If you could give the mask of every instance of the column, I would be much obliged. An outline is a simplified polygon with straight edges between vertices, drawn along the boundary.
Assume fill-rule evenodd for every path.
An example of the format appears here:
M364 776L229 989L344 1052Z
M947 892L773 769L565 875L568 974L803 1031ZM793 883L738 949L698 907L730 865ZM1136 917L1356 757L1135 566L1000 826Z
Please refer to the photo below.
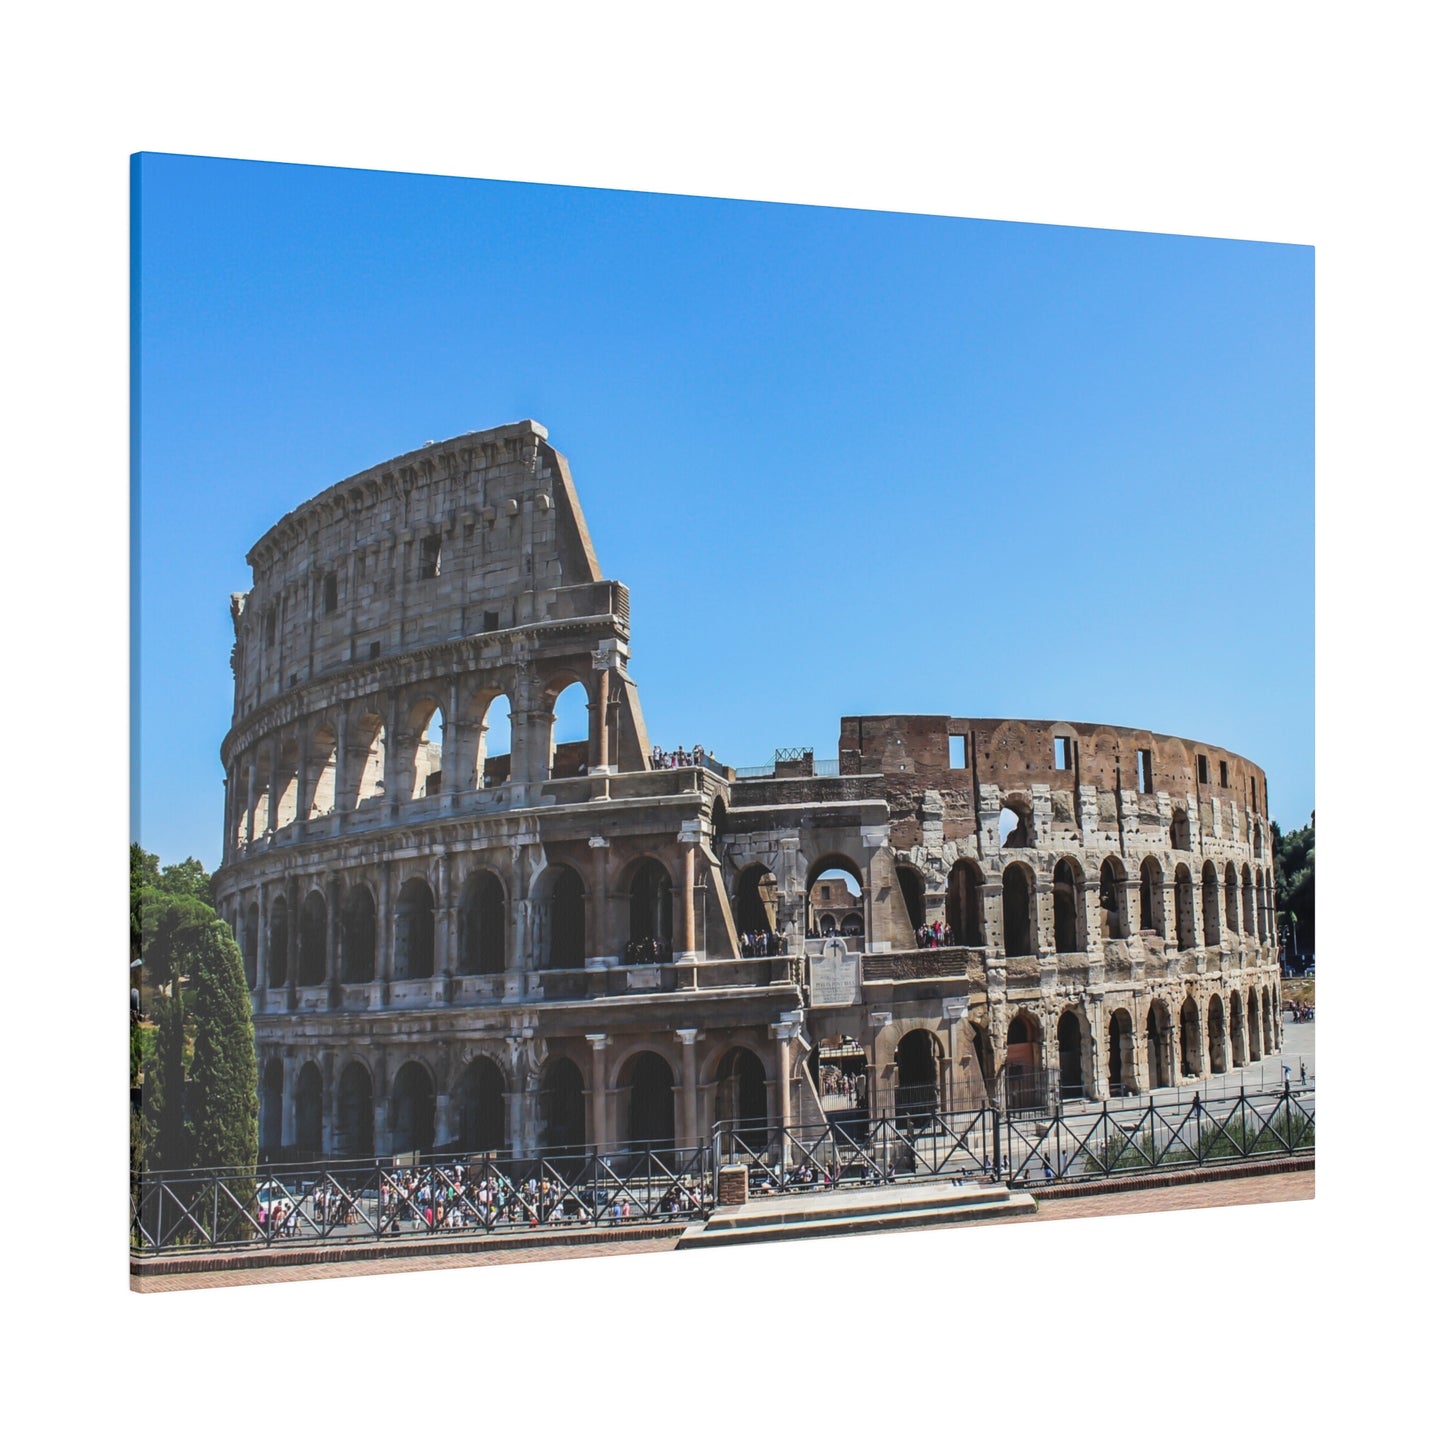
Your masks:
M327 930L325 960L325 979L330 991L330 1003L333 1008L339 1003L339 987L342 974L340 954L342 930L341 926L342 884L340 876L332 872L326 880L327 918Z
M591 1128L593 1149L599 1153L605 1152L609 1147L606 1125L606 1088L605 1075L606 1053L609 1037L606 1033L590 1033L585 1036L592 1049L591 1109L592 1115Z
M613 770L609 745L608 718L611 689L611 669L604 665L597 669L595 683L595 694L590 706L591 752L590 772L609 773Z
M776 1042L776 1060L778 1111L781 1128L786 1133L792 1126L791 1075L791 1044L797 1028L796 1024L790 1021L783 1021L770 1025L770 1030ZM786 1163L787 1149L785 1143L783 1163Z
M376 961L375 979L380 986L379 993L382 1004L389 1001L389 986L392 975L392 947L394 932L394 923L391 904L391 867L383 861L380 866L377 880Z
M343 816L351 810L356 791L350 755L350 709L344 706L340 710L337 723L336 757L334 779L334 803L332 821L333 834L338 833L343 825Z
M610 846L607 837L593 836L588 839L591 852L592 876L586 915L586 945L584 966L590 969L604 968L613 961L609 946L609 926L607 900L607 877Z
M865 852L865 864L862 877L865 934L863 951L873 951L879 943L874 901L877 891L877 862L880 850L890 844L890 829L888 824L866 826L860 829L860 840ZM801 924L798 931L801 938L805 931L805 924ZM882 940L892 947L891 934L889 940Z
M260 991L269 987L269 921L265 885L258 884L256 888L257 916L257 933L255 949L256 989Z
M336 1104L335 1075L335 1061L333 1053L329 1049L321 1060L322 1074L322 1156L329 1157L335 1153L335 1122L334 1115Z
M438 860L436 876L437 890L437 906L435 912L434 950L437 966L436 971L442 980L443 999L450 1001L451 982L456 973L456 932L452 902L452 871L450 859L444 852Z
M296 1143L296 1101L295 1096L297 1063L295 1059L288 1057L283 1061L283 1085L281 1131L281 1146L283 1150L293 1148Z
M397 817L401 800L399 778L400 759L403 745L400 735L400 697L396 691L392 691L387 699L386 710L386 741L383 771L385 802L387 814L393 818Z
M699 1032L695 1027L675 1030L675 1036L682 1045L682 1138L678 1141L681 1148L690 1150L696 1148L699 1142L698 1133L697 1064L695 1047Z
M256 800L256 767L253 755L246 763L246 811L242 833L244 844L249 845L254 841L254 831Z

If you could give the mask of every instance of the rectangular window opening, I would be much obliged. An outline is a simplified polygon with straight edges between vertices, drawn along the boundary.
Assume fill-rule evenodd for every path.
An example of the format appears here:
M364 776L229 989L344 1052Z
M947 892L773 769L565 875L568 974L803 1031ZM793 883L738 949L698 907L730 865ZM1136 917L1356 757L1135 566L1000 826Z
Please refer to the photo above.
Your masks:
M1221 760L1219 767L1219 776L1220 786L1226 788L1229 786L1228 764L1226 760Z
M949 769L964 769L968 768L967 753L967 736L952 736L948 737L949 753Z
M440 572L440 559L442 540L440 534L421 539L418 572L419 579L424 580L437 577Z
M374 641L369 644L368 659L375 659L379 657L381 653L381 645L380 641Z
M483 618L483 631L488 632L499 630L499 613L496 611L484 611Z
M1209 761L1206 755L1200 754L1197 758L1197 781L1202 784L1208 784L1210 780Z
M1149 794L1153 792L1152 767L1152 752L1148 749L1139 749L1137 753L1138 775L1138 785L1140 793Z
M1054 740L1054 770L1063 771L1069 769L1071 765L1071 741L1068 737L1056 736Z
M338 608L338 581L336 572L327 573L323 580L323 609L326 614L331 614L336 612Z

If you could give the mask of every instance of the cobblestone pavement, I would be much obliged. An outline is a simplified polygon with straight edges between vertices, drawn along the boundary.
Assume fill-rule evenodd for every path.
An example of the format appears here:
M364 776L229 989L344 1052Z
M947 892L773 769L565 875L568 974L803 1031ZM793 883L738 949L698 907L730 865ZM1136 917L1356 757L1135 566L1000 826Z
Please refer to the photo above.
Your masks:
M245 1268L232 1271L162 1275L132 1281L144 1293L154 1293L255 1284L416 1272L586 1257L590 1258L670 1251L677 1236L670 1234L657 1237L570 1245L539 1245L528 1248L450 1256L343 1261L318 1264ZM1108 1216L1232 1205L1305 1200L1315 1197L1313 1169L1224 1181L1176 1185L1071 1199L1041 1200L1037 1215L1020 1219L982 1220L948 1228L977 1228L997 1224L1013 1225L1061 1219Z

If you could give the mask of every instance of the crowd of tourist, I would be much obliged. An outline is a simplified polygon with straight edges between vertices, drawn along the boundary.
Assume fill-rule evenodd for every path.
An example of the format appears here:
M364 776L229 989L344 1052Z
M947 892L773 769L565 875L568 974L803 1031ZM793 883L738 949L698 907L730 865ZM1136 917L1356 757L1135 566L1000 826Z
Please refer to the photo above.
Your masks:
M710 758L710 754L705 751L701 745L697 745L690 749L679 747L670 751L666 750L655 744L651 751L651 765L653 769L673 769L691 766L700 767L705 766Z
M819 1087L824 1097L844 1097L853 1107L861 1107L867 1100L866 1076L862 1072L847 1073L837 1065L825 1064L819 1069Z
M951 926L936 920L930 925L920 926L915 932L917 946L921 949L954 946L955 940Z
M789 952L787 936L772 930L759 930L757 931L744 931L739 938L743 958L781 956Z
M806 937L813 940L832 937L855 938L863 936L862 930L857 924L846 924L840 928L831 924L821 929L815 925L808 927Z
M641 939L629 939L624 947L624 964L651 964L671 962L673 957L671 938L646 937Z

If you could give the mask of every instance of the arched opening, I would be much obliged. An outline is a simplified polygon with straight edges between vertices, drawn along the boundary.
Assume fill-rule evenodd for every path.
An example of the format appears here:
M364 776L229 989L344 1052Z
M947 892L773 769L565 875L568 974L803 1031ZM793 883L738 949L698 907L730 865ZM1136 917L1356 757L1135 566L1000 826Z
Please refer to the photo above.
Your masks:
M1258 1061L1262 1058L1261 1047L1261 1026L1259 1000L1255 987L1251 986L1248 991L1247 998L1248 1036L1249 1057L1251 1061Z
M348 890L342 912L342 959L343 981L349 984L371 982L375 976L376 948L376 908L370 889L362 884Z
M1100 933L1105 940L1120 940L1128 936L1127 892L1123 865L1117 858L1109 857L1102 861L1100 879Z
M470 874L463 890L458 919L458 969L462 975L498 974L506 969L506 904L501 882L493 872L482 870Z
M337 733L328 723L315 728L311 735L308 752L308 770L313 781L307 814L308 818L318 818L327 816L334 812L336 803L337 749Z
M1001 847L1007 849L1033 847L1032 824L1032 811L1026 799L1010 798L1007 804L999 810L998 831Z
M1185 1077L1197 1076L1203 1073L1199 1012L1198 1005L1191 995L1185 999L1180 1011L1179 1027L1180 1031L1180 1059L1182 1072Z
M1015 862L1006 867L1003 876L1003 898L1005 953L1008 957L1030 956L1036 953L1033 876L1025 864Z
M412 1061L403 1065L397 1074L392 1088L391 1105L392 1134L391 1152L395 1154L431 1153L435 1140L435 1089L429 1070L418 1062Z
M289 941L289 922L285 898L279 895L272 904L267 944L268 966L268 986L272 988L285 987L287 980L287 965Z
M655 1052L641 1052L628 1060L620 1081L626 1100L626 1146L640 1153L645 1150L660 1151L673 1149L675 1136L674 1115L673 1073L666 1061Z
M509 697L489 687L484 687L472 693L461 710L461 724L451 744L460 750L456 765L459 788L465 791L495 787L509 779L511 772L511 703Z
M1052 887L1055 951L1060 954L1085 952L1087 946L1080 927L1082 912L1080 905L1082 886L1082 872L1074 859L1060 859L1054 869Z
M1165 915L1162 871L1157 860L1151 856L1144 859L1141 866L1140 907L1140 928L1142 932L1161 932Z
M1134 1048L1133 1021L1128 1009L1119 1008L1111 1014L1109 1028L1109 1092L1112 1099L1138 1093L1138 1084Z
M1151 1004L1147 1020L1148 1078L1149 1089L1165 1087L1173 1082L1173 1054L1171 1040L1172 1027L1167 1007L1162 1000L1155 999Z
M1181 863L1176 870L1174 892L1176 923L1176 939L1178 948L1182 950L1193 949L1196 945L1193 880L1188 867Z
M548 969L580 969L585 963L586 909L582 879L572 868L558 864L543 881L542 956Z
M1220 920L1218 876L1213 861L1206 861L1203 868L1201 885L1204 932L1204 939L1206 946L1217 946L1220 942Z
M1247 1062L1243 1002L1238 989L1231 991L1230 1002L1230 1016L1229 1027L1232 1065L1236 1068L1243 1068Z
M468 1065L458 1088L457 1104L458 1142L462 1152L469 1154L505 1149L507 1120L506 1083L500 1067L490 1057L478 1056Z
M740 933L776 932L777 914L777 880L773 872L759 862L747 866L739 873L734 895L735 903L735 922Z
M837 932L837 920L832 913L823 913L819 918L819 928L826 937Z
M579 1153L586 1147L586 1104L582 1072L572 1060L563 1055L550 1060L542 1072L539 1095L540 1122L541 1126L540 1141L542 1149L549 1153Z
M813 862L807 877L806 930L809 937L821 937L820 914L825 908L837 916L844 907L855 907L861 905L863 894L862 878L856 866L846 855L830 854Z
M1209 1069L1210 1074L1227 1072L1228 1064L1224 1007L1219 995L1211 995L1207 1016Z
M589 699L586 689L581 682L572 682L555 695L550 743L547 758L547 777L552 778L576 777L588 772L589 754Z
M1071 1009L1066 1009L1059 1017L1057 1032L1057 1042L1059 1053L1059 1097L1064 1100L1082 1099L1085 1095L1083 1065L1083 1038L1078 1015Z
M399 892L395 920L394 977L399 981L432 978L435 966L434 945L434 901L431 888L424 879L413 877L406 882Z
M940 1040L928 1029L913 1029L901 1038L895 1053L896 1080L894 1106L897 1117L915 1124L938 1114L940 1106L940 1063L943 1051Z
M862 937L864 929L864 917L860 914L853 911L844 915L839 925L839 932L846 937Z
M899 880L900 890L907 910L910 926L915 933L924 927L926 915L925 898L925 886L923 877L915 868L904 864L896 864L896 872Z
M246 906L244 913L243 933L241 941L244 971L247 988L253 991L257 986L257 962L260 927L259 906L253 902Z
M445 729L443 714L437 699L427 696L417 700L409 707L403 729L398 738L399 785L403 797L411 800L440 795L442 788Z
M1170 833L1171 847L1177 851L1188 851L1190 847L1190 832L1187 812L1182 808L1174 808L1172 815Z
M371 1075L362 1063L353 1060L343 1069L338 1088L336 1149L341 1158L358 1159L374 1155L374 1107Z
M1225 929L1231 934L1237 935L1240 931L1240 918L1238 877L1233 861L1227 863L1224 878Z
M260 1102L260 1151L263 1159L275 1160L281 1150L283 1097L284 1091L284 1068L281 1060L272 1057L263 1070Z
M358 718L354 748L356 765L351 774L355 781L356 791L352 802L353 808L361 808L385 798L385 764L387 740L384 722L380 715L372 712L365 712Z
M307 895L301 910L298 956L298 983L302 986L316 986L325 982L326 972L327 911L324 897L319 890L314 890Z
M650 962L671 960L672 946L673 894L671 879L665 867L657 859L645 858L639 864L629 885L629 932L627 956L632 961Z
M1005 1089L1006 1107L1010 1110L1026 1109L1043 1107L1047 1097L1047 1081L1042 1059L1043 1030L1032 1014L1021 1010L1011 1019L1006 1038Z
M950 870L946 895L947 918L955 940L964 946L978 948L984 947L982 892L984 877L979 864L971 859L959 859Z
M768 1099L764 1066L755 1052L739 1045L727 1051L717 1067L715 1123L727 1130L722 1143L725 1151L734 1152L741 1148L758 1151L766 1147L768 1135Z
M308 1061L298 1070L296 1086L296 1151L299 1157L306 1160L319 1160L323 1153L323 1100L321 1071L315 1063Z

